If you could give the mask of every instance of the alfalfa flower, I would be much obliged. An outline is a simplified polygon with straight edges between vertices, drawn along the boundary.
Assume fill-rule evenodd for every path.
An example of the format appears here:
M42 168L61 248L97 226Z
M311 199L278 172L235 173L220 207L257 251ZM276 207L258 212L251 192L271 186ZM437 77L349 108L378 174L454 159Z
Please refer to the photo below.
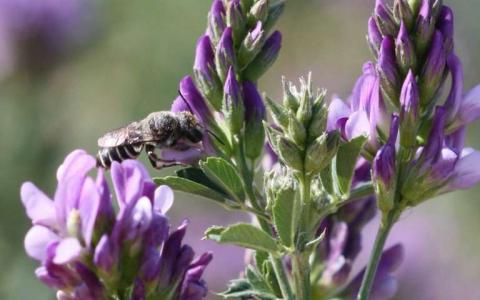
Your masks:
M207 289L201 275L211 259L211 254L205 254L195 261L193 249L189 246L182 243L187 223L183 223L177 230L171 231L166 213L173 203L173 192L166 186L156 187L143 166L138 161L127 160L121 163L113 162L111 170L111 175L116 198L116 206L112 201L112 197L103 171L99 169L96 180L89 176L95 165L95 158L79 149L67 156L57 173L58 184L53 201L30 182L22 184L21 197L27 213L33 224L25 238L25 249L30 256L42 264L36 271L37 278L57 291L57 299L109 299L117 297L136 299L154 298L191 300L205 298Z

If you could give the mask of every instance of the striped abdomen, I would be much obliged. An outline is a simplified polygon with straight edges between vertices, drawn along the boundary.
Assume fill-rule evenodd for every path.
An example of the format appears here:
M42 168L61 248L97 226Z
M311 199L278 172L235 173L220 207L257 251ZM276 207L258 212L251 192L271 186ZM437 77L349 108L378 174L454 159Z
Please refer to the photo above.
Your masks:
M101 148L98 152L96 158L98 167L102 167L108 169L111 165L113 161L121 162L128 159L134 159L138 157L143 148L143 144L137 144L135 145L123 145L115 147Z

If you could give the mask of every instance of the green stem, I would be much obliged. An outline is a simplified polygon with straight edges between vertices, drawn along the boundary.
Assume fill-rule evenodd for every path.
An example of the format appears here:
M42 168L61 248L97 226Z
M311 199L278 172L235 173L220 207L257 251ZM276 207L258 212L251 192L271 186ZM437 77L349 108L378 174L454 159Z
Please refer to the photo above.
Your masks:
M265 214L259 214L263 211L261 199L257 199L253 186L253 170L248 165L245 158L243 138L238 137L235 142L237 142L237 148L240 150L236 156L236 159L244 181L246 193L252 206L250 213L253 212L257 219L262 230L270 234L272 233L272 228L270 225L270 221ZM285 300L295 300L282 260L270 254L270 259L272 263L277 280L279 284L282 295Z
M369 260L366 271L364 275L357 299L358 300L368 300L369 295L374 281L376 272L380 261L385 243L390 232L396 220L396 211L392 210L383 218L377 233L370 259Z
M309 259L310 253L305 247L305 243L309 241L311 233L309 229L310 219L311 195L311 178L302 173L298 178L300 187L300 198L302 206L301 220L300 221L295 253L291 255L292 265L292 275L294 279L294 287L296 296L296 300L311 300L310 268Z
M283 299L288 300L293 300L295 299L291 288L288 279L284 266L281 259L270 256L274 271L282 293Z
M308 253L300 253L296 252L292 257L292 273L294 280L294 287L296 295L296 300L311 300L310 274L310 267L308 259L309 256Z

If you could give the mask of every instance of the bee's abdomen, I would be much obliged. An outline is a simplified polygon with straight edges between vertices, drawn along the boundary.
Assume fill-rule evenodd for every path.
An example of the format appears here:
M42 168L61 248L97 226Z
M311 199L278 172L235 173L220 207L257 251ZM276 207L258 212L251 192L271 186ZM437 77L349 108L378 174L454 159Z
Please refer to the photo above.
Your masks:
M121 162L128 159L134 159L138 157L143 148L143 144L139 144L135 145L125 145L114 147L105 148L101 148L98 152L96 158L98 167L102 167L106 169L110 168L113 161Z

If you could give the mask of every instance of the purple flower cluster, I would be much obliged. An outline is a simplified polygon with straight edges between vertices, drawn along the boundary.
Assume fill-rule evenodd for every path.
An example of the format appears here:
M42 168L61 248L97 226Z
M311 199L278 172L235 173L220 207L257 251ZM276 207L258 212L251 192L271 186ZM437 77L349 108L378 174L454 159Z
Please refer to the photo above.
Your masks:
M365 149L365 157L373 162L373 173L377 194L382 200L383 209L388 210L393 206L393 195L387 195L387 190L399 189L403 200L402 207L412 206L441 193L471 187L480 181L480 171L472 167L480 162L480 154L472 149L464 147L465 127L480 117L480 89L476 87L464 95L462 65L454 50L453 36L454 22L452 10L440 1L420 0L413 1L395 0L391 9L381 0L376 0L374 15L368 21L368 40L377 61L364 64L363 74L357 82L347 103L335 98L330 104L328 130L339 129L345 139L351 139L360 135L367 135L369 139ZM442 91L451 76L448 98L442 99ZM402 174L398 174L398 164L404 165ZM402 185L395 186L398 177Z
M94 5L93 1L65 0L44 0L40 1L18 0L0 0L0 34L3 44L0 50L0 72L8 72L7 68L12 68L16 65L29 71L35 72L47 70L51 68L64 58L66 54L75 50L92 36L95 20Z
M211 254L206 253L194 260L194 251L190 246L182 244L187 225L186 221L177 229L171 231L165 213L173 203L173 193L168 186L155 187L145 168L137 161L129 160L119 163L114 162L110 171L117 202L118 212L114 208L112 197L103 170L99 169L95 180L87 174L95 168L95 158L78 149L69 154L57 172L58 184L53 201L29 181L24 183L21 189L21 198L33 226L28 232L25 238L25 248L28 255L42 263L36 271L36 276L44 283L57 291L57 298L62 300L73 299L137 299L155 298L168 299L203 299L207 293L207 287L201 277L204 270L212 258Z
M245 142L245 152L248 158L256 159L262 151L265 138L262 123L266 115L265 106L255 84L259 77L272 65L279 53L282 35L278 32L268 33L277 16L269 18L269 2L265 0L260 0L253 3L231 0L226 1L214 0L208 18L208 25L205 35L200 37L197 44L193 69L194 76L186 76L180 83L180 96L173 102L171 110L174 112L191 110L195 115L213 134L222 138L222 143L227 144L230 136L223 138L223 131L219 128L224 126L229 135L243 134L249 137ZM182 153L166 151L165 155L172 159L188 163L197 160L204 155L213 155L222 150L217 139L207 134L203 141L204 151L200 153Z

